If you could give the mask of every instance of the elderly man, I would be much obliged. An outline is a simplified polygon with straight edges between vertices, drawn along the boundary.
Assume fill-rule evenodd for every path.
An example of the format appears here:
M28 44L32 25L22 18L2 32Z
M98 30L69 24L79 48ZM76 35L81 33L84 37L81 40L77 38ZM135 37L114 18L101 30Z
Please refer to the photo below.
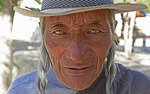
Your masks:
M63 94L150 94L150 79L146 76L140 73L130 70L126 68L121 65L114 63L114 44L112 39L114 32L116 24L114 17L115 13L127 12L137 10L142 10L148 7L142 4L113 4L113 0L44 0L42 4L42 11L38 12L22 9L18 7L14 7L14 10L26 16L41 17L40 25L42 33L43 42L41 46L41 57L40 61L38 65L37 71L32 72L20 77L13 82L9 89L8 94Z

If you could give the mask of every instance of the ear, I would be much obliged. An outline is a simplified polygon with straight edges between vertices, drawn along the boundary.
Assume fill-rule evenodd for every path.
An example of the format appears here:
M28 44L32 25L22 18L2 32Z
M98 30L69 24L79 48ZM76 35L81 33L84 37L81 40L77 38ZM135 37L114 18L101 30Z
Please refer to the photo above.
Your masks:
M117 40L118 37L115 31L116 31L115 28L116 29L118 22L119 21L115 20L115 25L114 30L112 37L112 40Z
M117 19L116 21L115 19L115 30L116 28L116 27L118 23Z
M40 21L39 23L39 27L41 28Z

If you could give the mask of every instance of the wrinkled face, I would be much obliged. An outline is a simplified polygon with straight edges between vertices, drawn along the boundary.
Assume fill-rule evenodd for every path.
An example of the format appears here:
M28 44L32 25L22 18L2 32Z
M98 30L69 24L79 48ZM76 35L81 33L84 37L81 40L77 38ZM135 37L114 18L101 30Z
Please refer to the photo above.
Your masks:
M48 52L51 60L52 62L54 72L58 79L65 85L69 88L77 90L82 90L90 86L96 79L100 74L102 70L104 61L111 44L112 39L111 37L112 35L110 27L110 11L108 10L97 10L93 11L85 12L81 13L71 14L63 16L45 17L45 23L44 21L45 28L43 36L45 45Z

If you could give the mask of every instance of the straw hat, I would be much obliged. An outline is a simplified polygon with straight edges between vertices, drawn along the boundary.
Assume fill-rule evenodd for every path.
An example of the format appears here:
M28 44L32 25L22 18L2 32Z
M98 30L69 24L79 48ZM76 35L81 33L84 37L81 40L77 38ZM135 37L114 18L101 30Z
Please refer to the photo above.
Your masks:
M133 11L137 11L146 9L148 7L144 4L138 3L131 3L133 4L127 3L122 3L114 4L113 0L43 0L42 5L41 11L37 12L38 11L32 11L28 9L25 9L18 7L15 6L14 9L15 11L27 16L35 17L48 16L54 16L70 14L75 13L87 11L99 9L113 9L115 13L120 13Z

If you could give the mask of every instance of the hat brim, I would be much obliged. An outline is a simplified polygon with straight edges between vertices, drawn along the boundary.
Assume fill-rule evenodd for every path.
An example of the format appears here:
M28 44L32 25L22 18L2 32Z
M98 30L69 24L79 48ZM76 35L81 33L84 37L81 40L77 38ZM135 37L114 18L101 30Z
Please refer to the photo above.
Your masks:
M98 6L86 7L70 8L63 8L53 9L49 9L39 12L37 12L26 9L15 6L14 9L17 12L23 15L28 16L35 17L50 16L54 16L65 15L75 13L87 11L101 9L110 9L114 10L115 15L117 13L129 12L133 11L137 11L142 10L149 8L144 4L140 3L132 3L134 4L126 3L119 3L117 4L113 4Z

